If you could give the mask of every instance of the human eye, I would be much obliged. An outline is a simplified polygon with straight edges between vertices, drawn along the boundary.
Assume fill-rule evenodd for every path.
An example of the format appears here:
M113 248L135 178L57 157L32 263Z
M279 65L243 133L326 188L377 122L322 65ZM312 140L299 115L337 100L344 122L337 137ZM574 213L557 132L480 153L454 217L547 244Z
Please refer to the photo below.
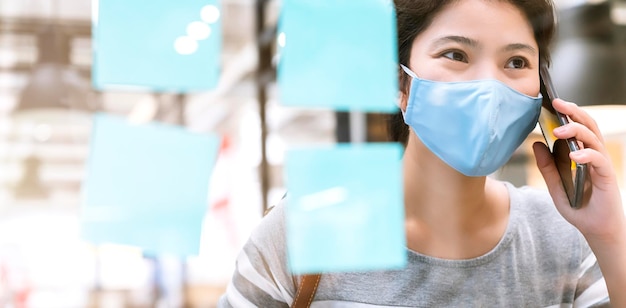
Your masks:
M456 50L448 50L450 51L446 51L440 55L454 61L460 61L458 62L468 63L468 61L467 56L463 52Z
M514 57L507 62L506 66L507 68L516 69L520 69L527 68L529 63L528 60L522 57Z

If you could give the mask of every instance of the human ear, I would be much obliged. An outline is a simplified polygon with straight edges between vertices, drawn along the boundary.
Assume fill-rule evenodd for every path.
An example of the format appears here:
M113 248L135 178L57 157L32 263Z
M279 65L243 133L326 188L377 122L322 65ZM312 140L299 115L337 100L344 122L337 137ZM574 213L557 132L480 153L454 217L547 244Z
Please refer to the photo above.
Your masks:
M404 112L406 111L408 97L407 96L403 91L398 91L398 99L397 104L400 109Z
M408 102L408 96L407 94L409 90L410 81L408 79L407 75L401 67L399 70L399 86L400 88L398 92L397 105L404 113L405 113Z

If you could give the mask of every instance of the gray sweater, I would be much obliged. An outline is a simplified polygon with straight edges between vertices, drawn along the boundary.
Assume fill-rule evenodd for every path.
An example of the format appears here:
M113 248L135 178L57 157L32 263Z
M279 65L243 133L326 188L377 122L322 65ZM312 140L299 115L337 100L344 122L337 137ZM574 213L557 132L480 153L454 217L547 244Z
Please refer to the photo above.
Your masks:
M507 183L510 194L510 220L504 235L495 248L480 257L464 260L449 260L430 257L407 249L408 263L405 269L356 273L323 273L312 307L573 307L608 306L608 293L601 273L595 258L582 235L557 212L550 197L546 192L527 187L517 188ZM224 296L220 300L218 307L287 307L296 292L296 282L287 270L286 257L284 215L284 204L279 204L262 221L243 248L236 262L236 270Z

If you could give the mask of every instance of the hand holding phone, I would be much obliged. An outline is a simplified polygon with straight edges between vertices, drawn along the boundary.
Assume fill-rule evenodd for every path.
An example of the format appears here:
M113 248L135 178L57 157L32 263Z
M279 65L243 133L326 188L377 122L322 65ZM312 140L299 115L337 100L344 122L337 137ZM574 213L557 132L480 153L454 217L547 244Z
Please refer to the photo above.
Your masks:
M590 185L588 174L588 168L587 164L579 164L570 160L569 153L580 149L577 139L571 138L565 140L556 138L553 133L554 128L570 123L567 116L555 110L552 105L552 101L559 97L553 85L547 67L543 64L540 68L541 90L543 97L541 112L538 122L549 149L552 154L555 164L560 176L563 186L572 208L580 208L588 194Z

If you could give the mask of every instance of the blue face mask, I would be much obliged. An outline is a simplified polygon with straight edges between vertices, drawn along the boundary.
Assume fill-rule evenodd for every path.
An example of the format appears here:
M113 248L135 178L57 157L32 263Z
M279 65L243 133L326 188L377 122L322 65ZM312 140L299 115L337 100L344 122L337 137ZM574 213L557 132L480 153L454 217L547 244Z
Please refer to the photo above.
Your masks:
M523 94L496 80L480 80L457 82L438 82L421 79L406 67L401 66L412 79L408 102L404 117L405 123L409 125L425 146L446 163L466 176L484 176L492 173L505 164L534 128L539 116L542 99L541 95L534 97Z

